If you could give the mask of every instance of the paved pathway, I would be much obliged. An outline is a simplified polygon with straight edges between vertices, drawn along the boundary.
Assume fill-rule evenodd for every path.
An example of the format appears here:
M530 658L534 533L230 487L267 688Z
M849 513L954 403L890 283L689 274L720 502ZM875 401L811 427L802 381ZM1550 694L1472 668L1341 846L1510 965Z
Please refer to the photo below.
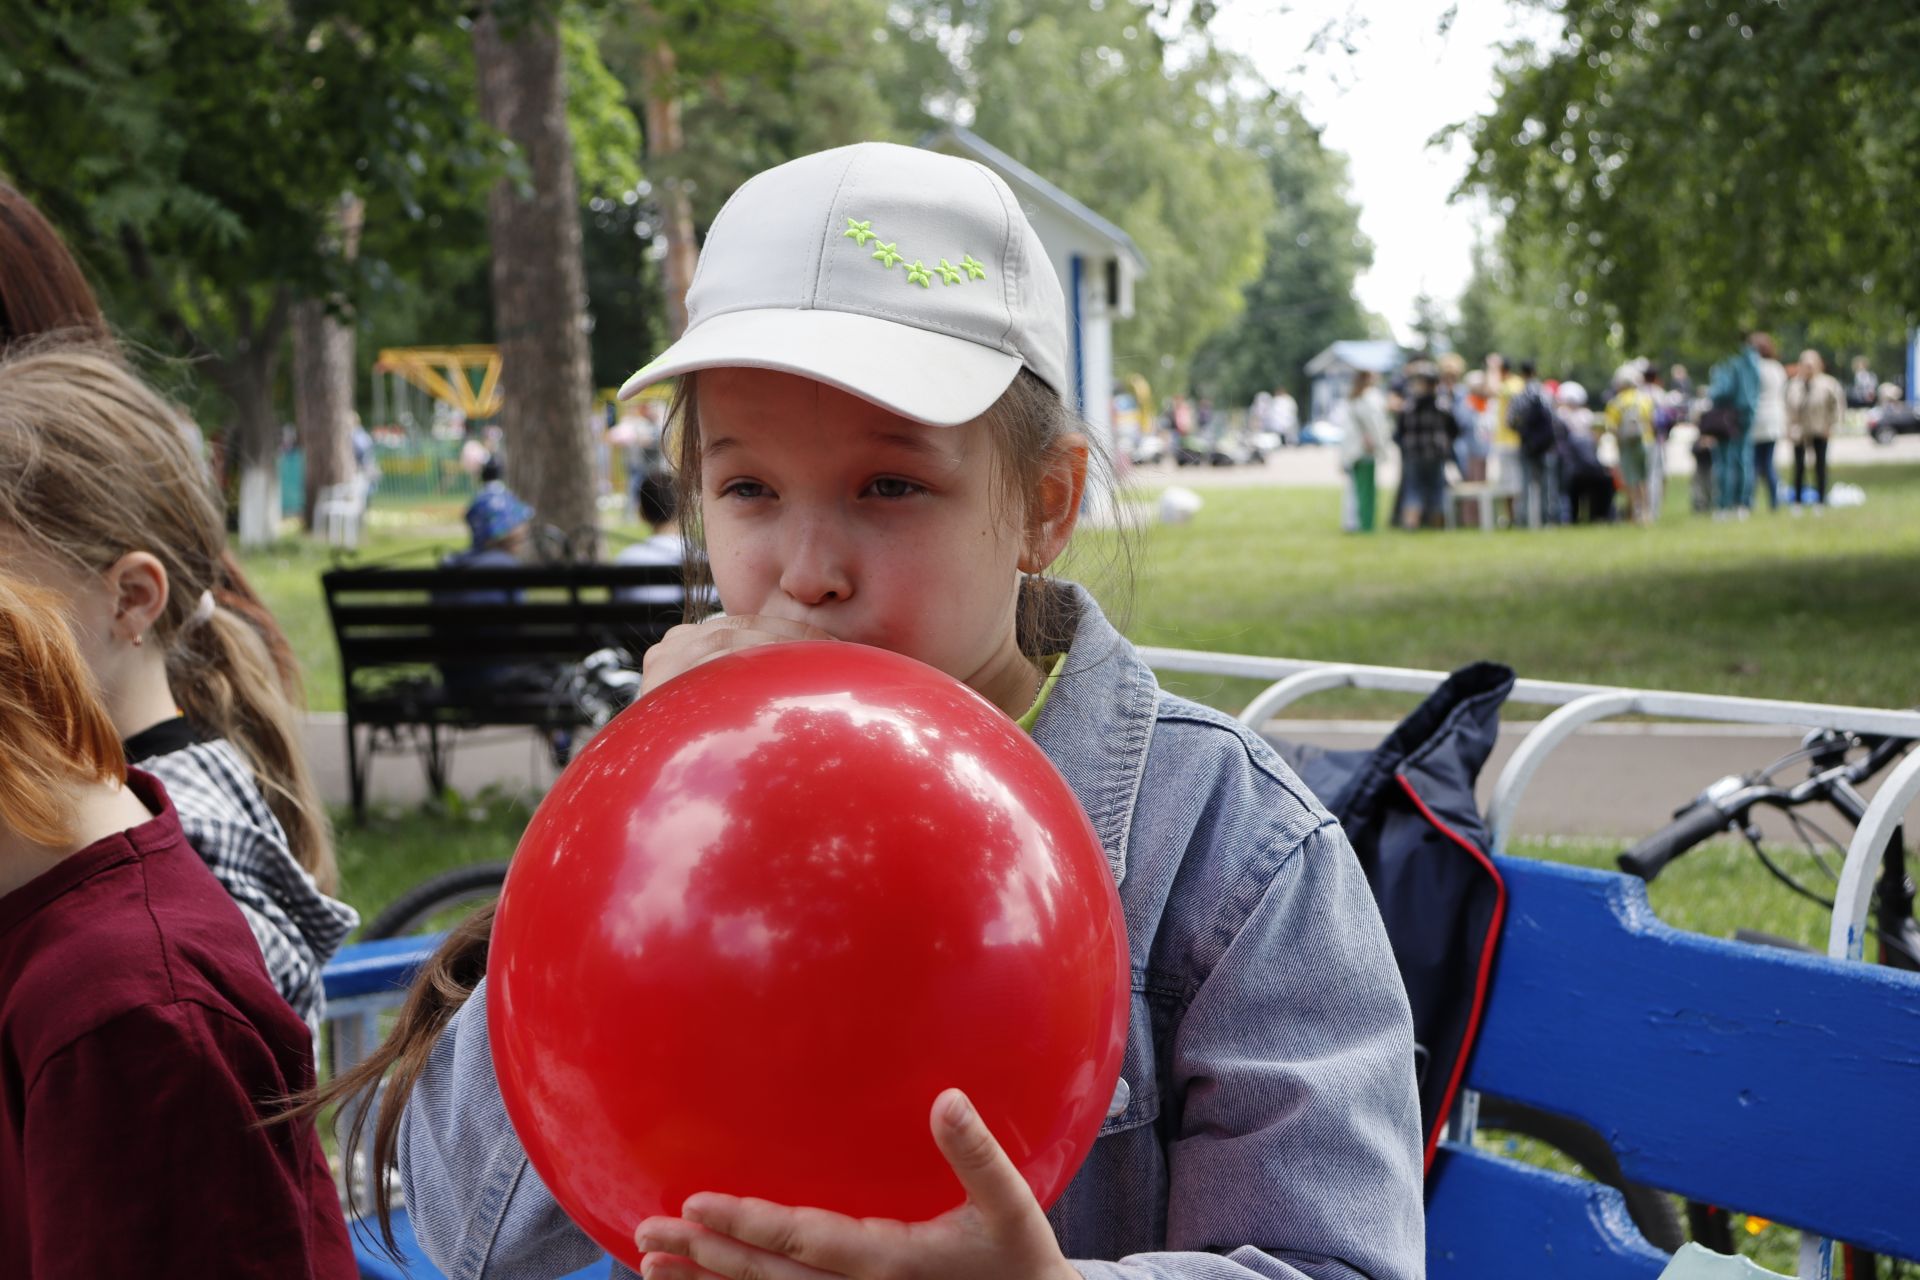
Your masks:
M1176 467L1169 463L1132 468L1128 477L1135 485L1154 486L1171 483L1198 489L1221 487L1279 486L1298 487L1339 487L1345 483L1336 448L1326 445L1275 450L1261 466L1225 467ZM1898 462L1920 463L1920 435L1899 436L1891 446L1881 446L1862 436L1833 440L1828 458L1831 467ZM1690 451L1669 445L1668 474L1674 477L1691 476L1694 469ZM1389 461L1380 470L1379 480L1383 489L1398 481L1397 461ZM1792 460L1791 449L1783 444L1779 453L1779 472L1790 480Z
M1668 821L1673 810L1721 774L1760 767L1799 743L1799 733L1763 727L1622 723L1589 726L1546 761L1524 798L1516 828L1521 834L1632 838L1653 831ZM452 782L465 793L491 785L531 801L544 794L556 775L543 745L528 730L482 730L460 736L453 760ZM319 787L329 803L345 806L348 795L341 716L318 712L307 719L306 745ZM1334 748L1366 748L1378 744L1392 726L1386 722L1276 721L1267 727L1271 735ZM376 804L417 805L425 798L423 771L410 756L380 756L370 787ZM1494 753L1481 777L1480 798L1483 809L1504 762L1532 724L1505 723Z

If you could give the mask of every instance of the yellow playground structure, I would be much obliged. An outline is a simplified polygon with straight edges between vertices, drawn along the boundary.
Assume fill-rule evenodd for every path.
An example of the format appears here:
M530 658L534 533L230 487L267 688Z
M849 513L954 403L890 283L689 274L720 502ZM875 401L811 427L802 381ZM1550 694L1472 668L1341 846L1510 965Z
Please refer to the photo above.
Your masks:
M491 418L499 412L501 359L498 346L477 344L442 347L389 348L381 350L373 368L376 420L399 420L408 414L407 397L398 385L387 386L393 378L460 412L468 421Z

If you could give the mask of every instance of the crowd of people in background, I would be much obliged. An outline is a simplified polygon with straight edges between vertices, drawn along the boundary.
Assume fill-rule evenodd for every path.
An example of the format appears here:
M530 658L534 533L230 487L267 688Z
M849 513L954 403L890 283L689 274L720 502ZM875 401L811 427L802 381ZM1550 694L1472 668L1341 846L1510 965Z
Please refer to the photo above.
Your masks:
M1577 381L1546 378L1530 359L1511 366L1497 352L1472 371L1458 354L1411 361L1389 380L1360 370L1339 412L1341 462L1348 478L1342 528L1370 533L1380 521L1377 464L1397 450L1401 477L1384 522L1407 530L1461 524L1535 529L1566 524L1619 522L1648 525L1659 519L1666 493L1668 442L1677 428L1688 427L1694 472L1690 496L1693 511L1719 519L1747 519L1762 494L1770 511L1821 512L1829 496L1827 450L1847 411L1900 393L1879 384L1864 358L1854 360L1851 386L1843 387L1817 350L1805 350L1790 364L1781 362L1772 336L1755 331L1699 385L1681 364L1664 374L1647 358L1622 363L1599 396ZM1776 461L1783 441L1792 448L1792 479L1784 484Z

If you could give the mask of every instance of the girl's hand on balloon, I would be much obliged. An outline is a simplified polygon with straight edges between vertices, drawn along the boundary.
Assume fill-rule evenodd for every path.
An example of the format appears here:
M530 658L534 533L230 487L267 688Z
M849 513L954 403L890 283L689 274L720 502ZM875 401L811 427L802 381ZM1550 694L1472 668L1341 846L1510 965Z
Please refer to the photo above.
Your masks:
M694 667L728 653L758 645L797 640L830 640L836 637L817 627L797 621L761 615L722 615L697 624L677 624L644 653L642 661L642 695Z
M1065 1259L1030 1188L961 1091L948 1089L936 1100L931 1117L934 1139L967 1194L966 1204L928 1222L906 1223L884 1219L857 1219L818 1209L792 1208L763 1201L704 1193L688 1198L681 1218L648 1218L634 1233L646 1280L973 1280L1078 1280L1078 1274Z

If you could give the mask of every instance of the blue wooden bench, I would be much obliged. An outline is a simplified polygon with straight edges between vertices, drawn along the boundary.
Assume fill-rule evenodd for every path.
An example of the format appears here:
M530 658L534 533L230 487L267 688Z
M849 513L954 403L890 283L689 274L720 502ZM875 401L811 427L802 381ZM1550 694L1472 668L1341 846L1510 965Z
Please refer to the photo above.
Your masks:
M1506 921L1479 1042L1466 1077L1469 1087L1583 1119L1608 1137L1628 1178L1898 1256L1920 1260L1920 1062L1920 977L1877 967L1726 942L1671 930L1653 916L1639 881L1608 873L1504 857L1496 860L1509 888ZM1436 1280L1653 1280L1668 1260L1636 1234L1617 1191L1452 1142L1442 1145L1432 1185L1428 1218L1429 1275ZM407 940L346 949L327 971L328 995L347 1007L405 984L428 944ZM356 1243L365 1277L398 1277L368 1222ZM403 1220L398 1225L416 1280L433 1277Z
M1901 1257L1920 1258L1920 1075L1920 977L1877 967L1727 942L1672 930L1652 915L1640 881L1613 874L1504 857L1495 860L1510 890L1507 914L1481 1035L1468 1069L1468 1087L1583 1119L1608 1138L1627 1178ZM1668 1261L1635 1233L1616 1191L1540 1170L1461 1144L1444 1144L1436 1167L1428 1216L1429 1276L1487 1278L1549 1276L1565 1280L1652 1280Z

